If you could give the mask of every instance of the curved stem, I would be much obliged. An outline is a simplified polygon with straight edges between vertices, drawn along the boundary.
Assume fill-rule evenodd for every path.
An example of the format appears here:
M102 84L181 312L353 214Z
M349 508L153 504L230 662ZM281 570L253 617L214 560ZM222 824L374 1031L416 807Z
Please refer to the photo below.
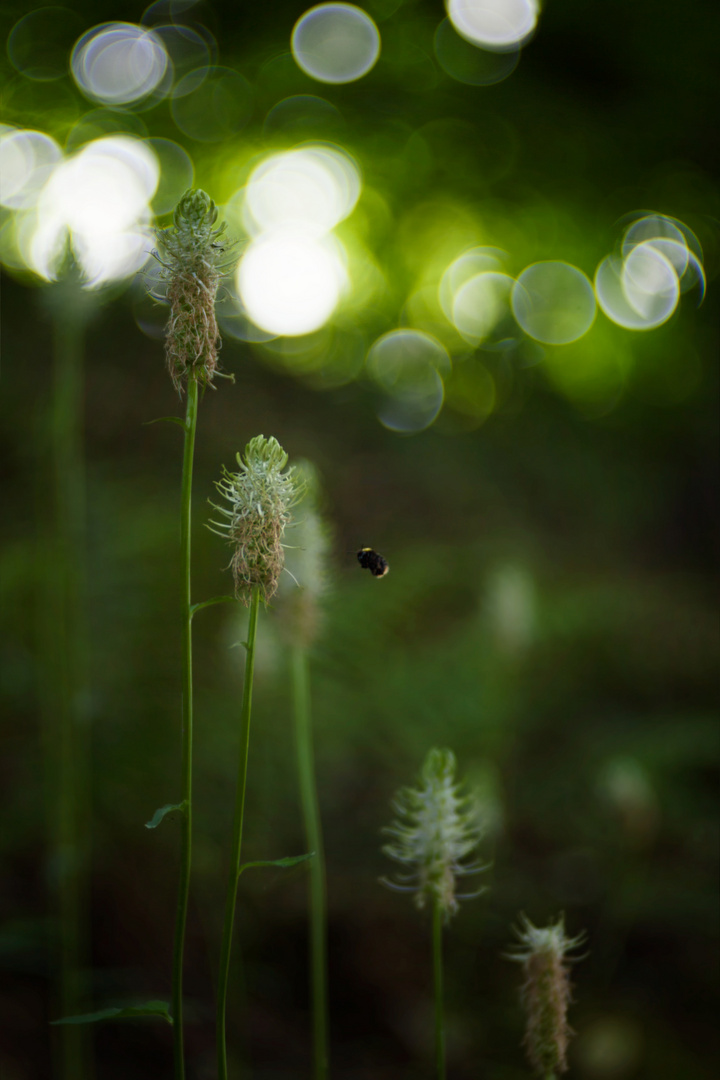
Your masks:
M325 873L322 833L314 766L309 683L309 669L307 651L301 646L294 646L292 653L292 678L300 791L308 850L316 853L309 864L310 882L310 948L314 1051L314 1080L325 1080L328 1068L328 1016L326 954L326 906Z
M433 965L434 987L435 1027L435 1047L437 1076L439 1080L445 1080L446 1073L445 1064L445 1040L443 994L442 928L443 922L443 914L441 904L436 899L433 909Z
M188 380L182 479L181 510L181 557L182 619L183 628L182 641L183 695L182 700L182 799L186 805L181 821L181 862L173 956L172 1004L175 1073L175 1080L185 1080L183 1017L183 963L189 892L192 846L192 751L193 729L192 637L191 566L192 477L198 405L198 382L192 377Z
M240 733L240 750L236 791L231 858L227 889L218 983L216 1030L218 1069L218 1080L227 1080L226 1021L227 992L238 881L240 870L249 745L256 634L260 599L259 589L254 587L251 597L246 652L246 661L242 703Z

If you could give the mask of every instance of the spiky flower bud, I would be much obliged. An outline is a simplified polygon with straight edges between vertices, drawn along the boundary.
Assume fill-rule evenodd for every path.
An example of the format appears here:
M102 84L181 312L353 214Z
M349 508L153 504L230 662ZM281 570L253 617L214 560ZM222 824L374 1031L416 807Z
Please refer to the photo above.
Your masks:
M190 189L181 198L175 210L173 226L155 231L161 254L156 254L165 288L165 296L171 308L166 334L166 360L169 373L180 394L189 376L195 377L202 385L211 385L218 366L218 351L221 344L215 313L215 302L222 272L227 266L228 245L220 240L227 225L223 222L215 229L218 211L212 199L201 189Z
M259 587L262 600L267 601L274 595L284 563L283 533L290 520L290 509L302 496L302 484L296 481L293 467L284 471L289 457L274 437L266 438L260 434L246 445L244 455L236 454L239 470L236 474L223 467L223 477L215 486L229 504L229 508L211 503L224 520L210 522L211 530L224 537L235 549L230 565L233 572L236 595L247 604L253 589Z
M571 987L566 959L568 952L583 942L584 933L572 938L566 937L563 916L546 928L535 927L526 916L521 916L522 926L518 931L519 942L512 946L513 952L507 956L524 964L525 978L522 993L527 1016L527 1024L524 1042L530 1062L539 1076L548 1077L567 1071L567 1044L572 1032L567 1021L567 1011L571 996Z
M321 598L327 586L327 566L330 543L330 530L319 509L320 495L320 483L315 468L310 462L302 461L296 465L296 475L303 485L304 493L294 526L293 543L287 550L287 568L293 584L280 591L279 597L282 601L280 629L282 634L291 644L306 648L310 646L318 634L321 620Z
M399 819L384 831L394 839L382 849L385 854L409 868L409 873L401 876L400 883L384 881L400 891L413 891L416 906L423 908L427 901L439 904L447 921L458 910L458 899L467 898L456 895L456 879L486 869L477 863L466 864L462 861L477 847L483 832L477 802L473 797L459 794L459 785L455 783L456 758L449 749L432 749L426 756L418 787L401 789L392 803ZM479 891L468 895L477 896Z

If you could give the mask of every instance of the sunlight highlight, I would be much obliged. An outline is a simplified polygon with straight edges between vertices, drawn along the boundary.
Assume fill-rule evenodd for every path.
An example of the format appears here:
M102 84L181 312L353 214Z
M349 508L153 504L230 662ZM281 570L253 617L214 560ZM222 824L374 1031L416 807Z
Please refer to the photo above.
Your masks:
M115 22L95 27L80 38L73 50L71 58L71 72L78 86L87 97L112 106L132 104L149 95L158 87L169 68L170 61L162 41L153 31L131 23Z
M55 140L42 132L9 128L0 135L0 204L11 209L27 209L35 204L45 183L62 157L62 152Z
M159 168L156 158L147 143L123 135L95 141L57 167L40 195L35 213L19 223L19 243L29 267L49 281L56 276L64 257L68 240L90 287L133 274L146 262L151 245L149 226L151 216L149 206L158 184Z
M330 237L318 238L304 233L282 232L263 235L251 243L240 262L237 273L237 289L248 314L255 324L270 334L285 335L303 335L319 329L334 312L346 283L346 274L340 245Z
M380 53L380 36L376 25L367 13L354 5L343 3L320 4L306 12L295 25L291 39L292 52L297 65L310 77L325 83L346 83L354 81L366 75L376 63Z
M449 18L458 33L472 43L485 49L499 51L513 50L526 43L532 35L537 24L538 10L537 0L447 0L447 9Z
M252 173L246 188L245 203L247 212L245 224L251 234L278 228L302 229L317 235L327 233L352 212L359 196L361 185L359 170L351 157L338 148L324 145L311 145L267 158Z

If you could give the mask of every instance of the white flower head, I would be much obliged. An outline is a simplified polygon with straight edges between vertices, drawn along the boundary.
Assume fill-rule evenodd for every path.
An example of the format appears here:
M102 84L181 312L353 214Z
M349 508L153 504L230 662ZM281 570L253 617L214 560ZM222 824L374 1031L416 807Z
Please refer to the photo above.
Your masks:
M456 878L477 873L486 868L478 863L465 861L478 845L483 833L477 801L473 796L462 795L455 780L456 758L449 749L433 749L427 754L418 787L401 789L392 803L399 819L384 831L394 839L382 849L385 854L406 866L409 872L400 876L400 882L384 881L392 887L404 891L414 891L416 905L421 908L429 901L439 904L447 921L458 909L458 897L456 890Z

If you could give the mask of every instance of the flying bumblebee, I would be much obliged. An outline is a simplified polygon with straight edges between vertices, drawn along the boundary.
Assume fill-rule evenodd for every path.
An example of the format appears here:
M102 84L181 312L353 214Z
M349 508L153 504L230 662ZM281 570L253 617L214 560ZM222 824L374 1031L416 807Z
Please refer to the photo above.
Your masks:
M374 577L382 577L388 573L389 567L387 560L381 555L369 547L363 547L357 553L357 557L361 567L369 569Z

